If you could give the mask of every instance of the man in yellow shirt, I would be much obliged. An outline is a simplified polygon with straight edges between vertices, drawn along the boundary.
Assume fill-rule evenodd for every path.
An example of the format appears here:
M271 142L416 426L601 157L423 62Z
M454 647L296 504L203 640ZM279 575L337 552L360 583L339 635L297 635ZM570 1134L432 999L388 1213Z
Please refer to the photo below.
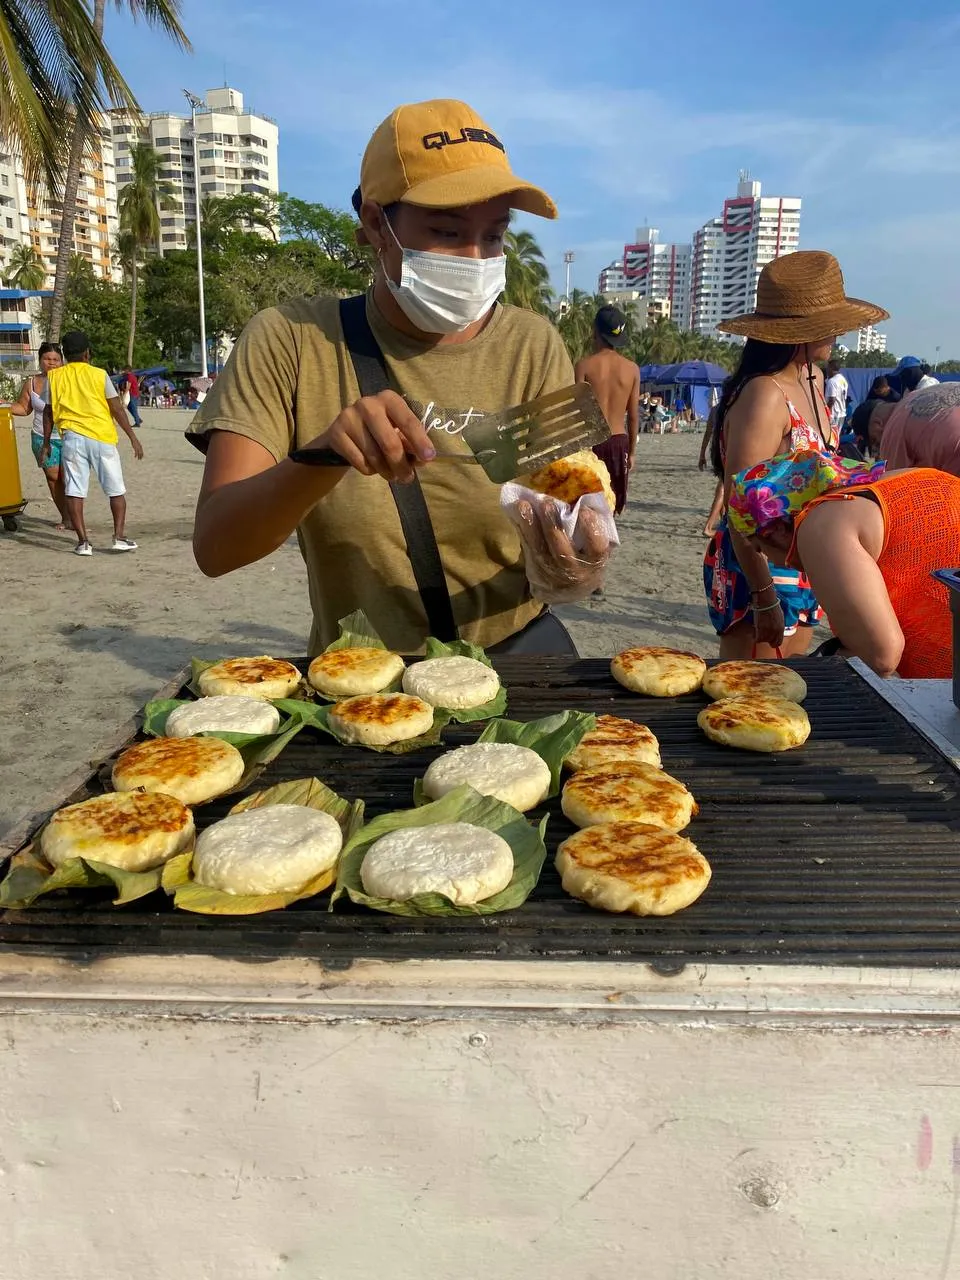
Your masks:
M500 489L474 464L461 432L480 414L502 410L575 383L571 362L556 328L543 316L499 302L505 286L504 242L514 208L552 219L557 211L547 194L513 174L502 142L467 104L449 99L398 107L375 131L365 151L355 204L363 238L377 253L376 281L365 299L302 298L261 313L248 324L187 435L207 456L194 533L195 556L202 571L214 577L268 556L296 530L307 567L314 621L309 652L317 653L337 637L337 619L362 608L390 648L421 653L430 633L516 652L576 653L571 639L530 587L520 535L500 507ZM545 502L526 546L535 563L542 596L568 599L591 594L610 550L605 534L577 553L559 526L555 504ZM295 454L304 447L333 449L345 462L340 468L305 465ZM412 501L427 518L417 526L409 514ZM434 545L409 532L425 525Z
M88 494L90 473L94 472L110 503L114 526L113 550L119 552L135 551L138 544L125 536L126 499L118 444L118 426L129 437L136 459L143 458L143 449L130 424L118 394L106 372L90 364L90 343L85 333L74 331L64 335L61 346L66 364L48 374L49 402L44 411L44 442L41 454L41 467L50 452L53 429L57 429L62 439L61 457L67 513L78 538L75 554L89 557L93 552L84 522L84 501Z

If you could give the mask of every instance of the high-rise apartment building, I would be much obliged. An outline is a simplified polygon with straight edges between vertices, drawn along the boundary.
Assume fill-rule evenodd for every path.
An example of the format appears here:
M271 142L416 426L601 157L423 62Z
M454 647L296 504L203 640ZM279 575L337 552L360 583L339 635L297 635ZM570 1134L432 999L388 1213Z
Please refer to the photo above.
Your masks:
M175 207L161 211L159 252L187 248L189 230L195 226L198 182L201 199L246 193L267 195L279 192L278 153L278 128L275 121L245 109L242 92L226 86L206 92L204 105L196 110L199 160L199 175L195 173L191 116L172 113L154 113L141 118L120 109L111 113L119 191L129 181L132 145L148 141L161 156L159 176L173 187Z
M801 199L793 197L762 197L761 184L742 171L736 196L725 201L722 215L705 224L694 235L691 301L691 327L708 336L715 336L720 320L753 310L756 304L757 281L764 266L776 258L795 251L799 246Z
M691 286L691 245L660 243L658 229L650 227L638 228L634 243L625 245L622 257L612 263L600 273L599 292L605 295L632 294L653 304L660 314L668 315L682 328L688 328Z
M116 260L116 245L119 228L117 204L117 186L112 136L109 118L101 116L98 130L89 137L84 153L78 189L73 236L73 253L89 262L96 276L101 279L118 281L122 276ZM43 261L46 271L46 288L53 288L60 237L61 201L49 192L45 184L38 183L27 186L28 213L30 242Z
M857 343L856 350L858 354L870 352L885 353L887 346L887 335L876 330L872 324L858 329L857 334Z

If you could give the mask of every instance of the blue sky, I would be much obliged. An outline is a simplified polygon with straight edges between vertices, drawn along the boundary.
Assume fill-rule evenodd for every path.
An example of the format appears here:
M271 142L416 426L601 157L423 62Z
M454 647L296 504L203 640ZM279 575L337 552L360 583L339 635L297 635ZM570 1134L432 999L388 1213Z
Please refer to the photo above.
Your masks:
M669 5L584 5L581 0L488 0L479 7L418 0L367 0L356 6L273 0L184 0L184 23L195 49L186 55L108 8L107 41L146 110L181 110L183 86L198 92L227 81L244 92L248 105L279 120L281 186L301 197L347 208L365 143L375 125L399 102L446 96L469 100L504 140L516 172L547 187L561 209L558 223L526 219L543 246L556 282L561 282L563 250L575 251L574 284L592 291L599 271L648 219L666 239L685 240L734 193L740 167L762 181L765 194L802 196L801 247L829 249L840 257L849 292L886 306L893 318L883 326L895 352L960 358L960 16L954 3L932 0L914 9L888 0L825 2L678 0Z

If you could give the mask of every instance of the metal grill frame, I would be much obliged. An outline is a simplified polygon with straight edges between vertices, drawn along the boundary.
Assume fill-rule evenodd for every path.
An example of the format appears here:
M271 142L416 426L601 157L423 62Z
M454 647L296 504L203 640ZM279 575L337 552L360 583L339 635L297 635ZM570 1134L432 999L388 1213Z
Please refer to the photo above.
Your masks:
M567 708L626 716L649 725L661 740L664 768L687 783L702 809L686 833L712 862L714 880L698 903L671 918L641 918L597 912L563 894L552 860L557 844L572 831L556 800L549 802L548 857L539 885L521 909L496 916L452 919L393 917L345 904L328 914L326 895L259 917L205 917L178 911L158 895L118 909L99 891L64 895L25 911L0 913L0 948L86 960L113 954L210 954L260 961L289 955L321 958L330 967L359 959L617 959L647 962L666 972L690 963L805 964L955 967L960 953L960 777L948 762L841 658L792 660L808 683L812 737L802 749L772 756L736 751L708 742L695 725L703 695L668 699L638 698L613 681L606 660L502 658L495 663L509 691L509 717L526 720ZM369 816L412 805L412 782L443 749L476 739L482 724L446 730L445 746L401 757L345 748L307 728L267 770L253 790L290 777L317 776L349 798L365 798ZM236 796L199 808L195 815L200 828L222 816ZM76 802L100 791L97 771L57 805Z

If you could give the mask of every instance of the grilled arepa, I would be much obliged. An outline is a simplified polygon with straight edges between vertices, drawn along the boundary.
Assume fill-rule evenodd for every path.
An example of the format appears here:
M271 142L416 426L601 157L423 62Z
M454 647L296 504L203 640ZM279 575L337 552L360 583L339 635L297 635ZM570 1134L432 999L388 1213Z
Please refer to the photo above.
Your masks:
M328 713L331 725L345 742L374 747L386 746L419 737L429 732L434 723L434 708L419 698L403 693L353 696L337 702Z
M563 813L578 827L629 821L647 823L664 830L676 832L685 828L699 810L694 799L683 783L650 764L621 762L599 769L579 771L570 777L563 788L561 804Z
M711 878L711 866L690 840L642 822L625 821L592 826L576 833L563 842L557 851L556 864L565 891L594 907L611 912L630 912L637 915L670 915L690 905L702 894Z
M599 715L597 719L595 728L586 734L564 762L571 771L604 768L620 761L646 763L658 768L662 765L658 740L648 727L629 720L609 715Z
M54 814L40 837L41 852L49 864L56 868L70 859L81 857L133 872L141 872L158 866L192 846L195 834L193 818L188 808L172 795L135 792L111 792L65 808Z
M580 451L549 464L523 481L526 487L572 505L581 497L591 493L602 493L611 511L615 510L616 500L610 481L609 471L604 462L590 449Z
M329 651L313 659L308 670L308 682L320 692L333 697L357 696L382 692L397 680L404 672L404 661L398 654L376 647L353 647Z
M243 696L269 701L290 697L296 690L300 682L300 672L293 664L267 656L233 658L222 661L208 668L199 675L197 682L200 693L204 696L226 695Z
M122 753L113 766L112 781L115 790L123 792L139 791L172 795L186 805L195 805L211 799L229 790L239 782L245 770L244 758L236 747L216 737L193 736L181 738L154 738L134 745Z
M773 663L743 660L722 662L708 669L702 681L703 693L715 700L753 695L781 698L801 704L807 695L807 685L803 678L791 668Z
M618 682L631 691L657 697L672 697L692 692L700 688L707 665L697 654L652 646L627 649L616 656L611 663L611 673Z
M698 723L708 738L724 745L760 752L782 752L802 745L807 739L811 730L809 718L803 708L795 702L784 699L757 695L746 695L742 697L719 700L704 708L698 716Z

